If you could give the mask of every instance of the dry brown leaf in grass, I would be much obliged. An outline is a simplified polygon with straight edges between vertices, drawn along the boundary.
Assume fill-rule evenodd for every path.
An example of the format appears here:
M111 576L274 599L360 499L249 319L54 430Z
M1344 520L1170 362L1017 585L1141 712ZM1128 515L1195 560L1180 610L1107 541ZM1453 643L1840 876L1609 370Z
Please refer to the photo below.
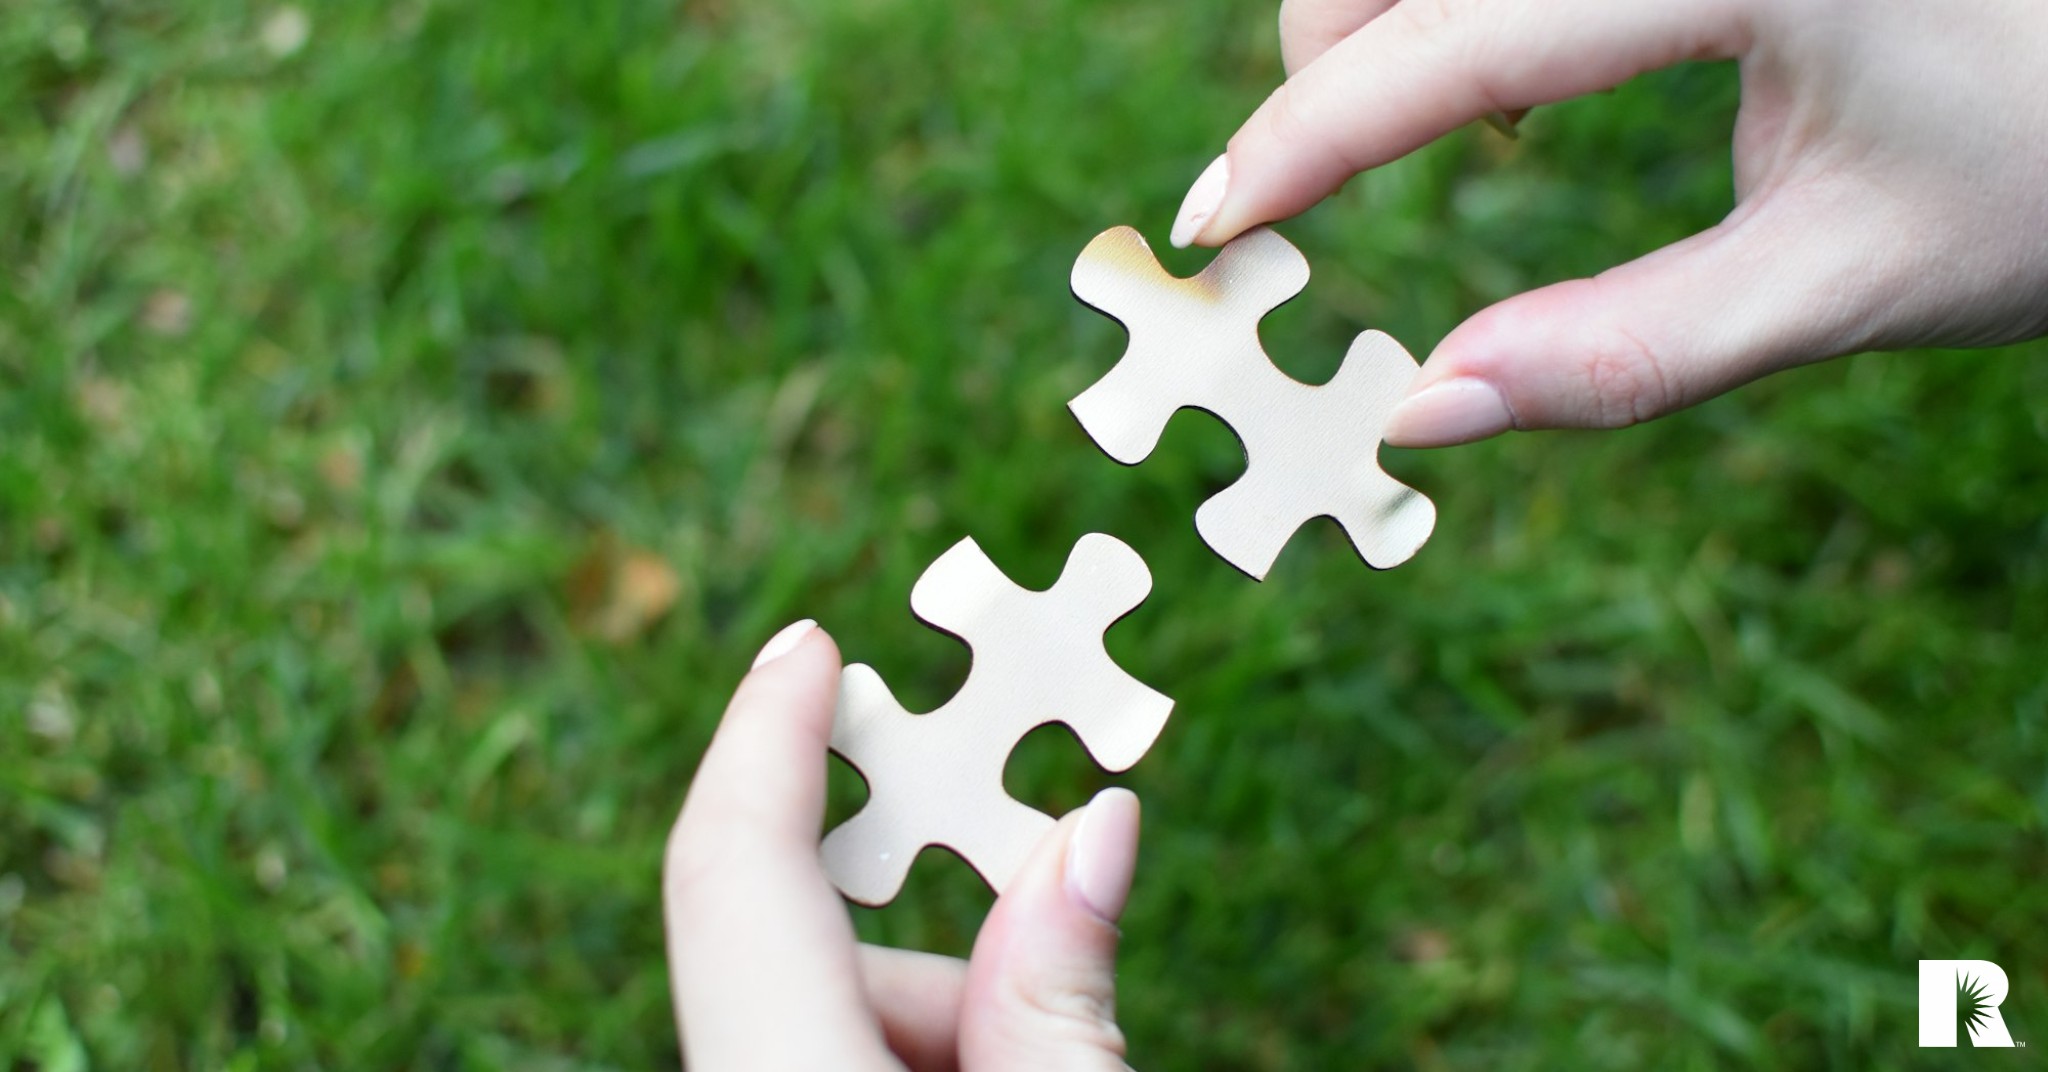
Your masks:
M180 291L168 288L159 288L146 298L142 312L142 324L154 334L174 337L183 335L190 329L192 318L192 302L188 295Z
M130 394L126 385L116 380L96 375L87 374L78 380L74 388L75 403L80 414L97 430L104 432L113 430L124 424L129 412Z
M105 146L108 163L115 173L124 177L131 177L138 174L147 166L149 158L147 142L138 128L132 124L123 124L110 135Z
M599 621L601 635L614 642L622 642L639 636L673 607L681 595L681 577L673 566L664 559L651 553L636 550L628 552L620 562L614 575L610 599Z
M1397 943L1399 956L1408 962L1426 964L1441 961L1449 957L1453 951L1450 937L1442 931L1426 927L1417 927L1406 931L1399 936Z
M351 445L337 445L323 452L318 458L317 467L322 480L333 492L351 494L361 489L364 469L362 454Z
M646 550L623 545L610 533L600 535L567 579L567 593L574 616L583 630L613 644L636 640L670 611L683 596L683 577L666 558Z
M46 515L37 519L32 527L33 547L45 557L53 557L69 549L72 543L72 535L70 527L63 518L55 515Z

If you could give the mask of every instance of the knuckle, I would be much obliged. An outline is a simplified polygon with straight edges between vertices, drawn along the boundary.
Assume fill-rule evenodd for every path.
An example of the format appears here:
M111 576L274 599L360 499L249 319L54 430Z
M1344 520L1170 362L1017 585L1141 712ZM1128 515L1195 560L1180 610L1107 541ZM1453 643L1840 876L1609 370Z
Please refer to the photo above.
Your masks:
M1411 28L1424 39L1444 38L1468 29L1483 0L1401 0L1394 9L1409 21Z
M1062 1049L1106 1054L1121 1058L1126 1052L1126 1039L1115 1019L1114 994L1108 982L1040 977L1015 980L1006 990L1006 1000L1013 1014L1002 1019L1033 1035L1036 1044L1054 1043Z
M728 871L730 854L723 839L704 837L686 810L672 827L665 847L663 863L663 883L668 899L673 902L687 903L700 899L706 890L713 888L718 876Z
M1591 415L1596 427L1621 428L1653 418L1667 411L1674 403L1663 367L1663 359L1655 349L1640 337L1622 327L1615 327L1611 342L1596 349L1582 366L1587 392L1592 405Z
M1363 169L1343 137L1335 137L1318 118L1318 102L1311 94L1300 91L1296 82L1289 81L1276 89L1263 109L1265 137L1287 157L1308 171L1330 177L1328 185L1334 187L1337 183Z
M1457 77L1487 110L1500 110L1502 72L1520 62L1518 57L1527 50L1523 43L1504 39L1499 28L1502 21L1497 5L1485 0L1401 0L1394 9L1406 19L1410 36L1424 49L1430 65L1456 73Z
M1314 145L1318 140L1301 93L1295 84L1283 83L1270 97L1267 110L1267 129L1271 138L1279 144L1292 147Z

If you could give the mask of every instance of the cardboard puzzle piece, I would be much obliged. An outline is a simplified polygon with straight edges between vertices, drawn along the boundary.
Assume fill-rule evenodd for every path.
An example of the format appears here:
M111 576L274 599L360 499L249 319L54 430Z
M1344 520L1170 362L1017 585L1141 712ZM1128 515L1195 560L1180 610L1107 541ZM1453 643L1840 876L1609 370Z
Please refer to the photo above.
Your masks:
M1007 758L1023 737L1040 725L1058 721L1071 728L1097 763L1110 772L1126 770L1140 759L1163 729L1174 702L1123 671L1106 654L1102 634L1150 594L1151 574L1137 553L1114 537L1091 533L1076 543L1056 585L1039 593L1011 583L971 538L962 540L929 566L912 589L911 608L921 620L966 642L974 657L967 680L951 700L926 715L906 713L874 670L858 663L844 669L830 746L865 778L870 797L859 813L827 834L821 850L828 876L848 898L871 907L889 902L899 892L913 859L928 844L952 848L1000 893L1055 820L1007 796L1002 779Z
M1337 376L1321 387L1299 383L1272 364L1258 338L1262 317L1300 292L1310 278L1307 262L1294 246L1268 228L1253 229L1226 245L1201 273L1185 279L1165 271L1136 229L1120 226L1098 236L1083 250L1072 271L1072 289L1077 298L1125 325L1129 349L1109 373L1069 403L1070 410L1100 447L1123 465L1136 465L1151 453L1172 414L1182 408L1203 409L1232 427L1247 457L1247 471L1237 482L1205 502L1196 513L1196 530L1215 552L1254 579L1263 579L1294 532L1313 517L1330 516L1341 525L1365 561L1378 570L1400 565L1417 551L1433 530L1436 510L1429 499L1386 474L1377 461L1384 426L1420 367L1398 342L1375 330L1356 337Z

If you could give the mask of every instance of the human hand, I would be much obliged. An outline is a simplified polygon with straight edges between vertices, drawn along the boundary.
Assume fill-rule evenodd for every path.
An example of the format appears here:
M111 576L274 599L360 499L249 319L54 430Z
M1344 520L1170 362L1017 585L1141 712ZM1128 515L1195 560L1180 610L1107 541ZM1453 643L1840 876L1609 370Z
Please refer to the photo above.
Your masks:
M826 633L803 621L772 637L741 684L697 773L669 840L664 865L664 900L672 989L688 1069L819 1070L1124 1070L1124 1040L1113 1018L1116 927L1132 878L1139 824L1138 798L1123 789L1105 790L1050 831L987 916L969 960L857 944L850 920L820 861L818 848L825 801L826 757L840 668L838 649Z
M1715 228L1589 279L1563 282L1506 300L1474 316L1442 340L1393 417L1385 439L1399 446L1451 446L1514 429L1627 426L1698 402L1774 371L1846 353L1920 345L1990 346L2048 334L2048 20L2041 0L1982 0L1964 5L1892 0L1284 0L1280 22L1288 80L1259 108L1190 191L1173 232L1174 245L1219 245L1250 226L1299 214L1357 173L1393 160L1474 119L1583 95L1689 59L1739 58L1743 97L1734 136L1736 208Z

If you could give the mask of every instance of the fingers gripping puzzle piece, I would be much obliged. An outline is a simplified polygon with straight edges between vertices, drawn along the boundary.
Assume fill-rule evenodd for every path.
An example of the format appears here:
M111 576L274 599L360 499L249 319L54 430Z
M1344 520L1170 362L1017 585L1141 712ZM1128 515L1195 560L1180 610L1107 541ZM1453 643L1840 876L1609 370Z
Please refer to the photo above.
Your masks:
M926 715L907 713L872 668L854 664L844 670L830 747L862 773L870 798L859 813L827 834L821 850L827 872L843 894L862 904L883 905L899 892L914 857L928 844L956 851L1000 893L1054 820L1006 795L1001 778L1009 754L1032 729L1054 721L1069 726L1099 765L1112 772L1128 769L1146 752L1164 727L1173 702L1127 674L1109 658L1102 633L1143 601L1152 586L1149 572L1138 554L1111 536L1091 533L1076 544L1056 585L1041 593L1018 587L999 571L972 539L962 540L928 567L912 590L911 608L923 621L966 642L975 658L966 681L952 700Z
M1263 316L1299 293L1308 282L1308 265L1297 249L1270 229L1256 228L1230 243L1196 277L1178 278L1165 271L1136 230L1123 226L1101 234L1084 249L1073 269L1072 288L1077 298L1125 325L1129 347L1117 366L1068 405L1087 433L1112 457L1128 466L1150 455L1172 414L1183 407L1205 410L1231 426L1247 456L1246 474L1197 510L1197 531L1219 555L1254 578L1263 579L1293 533L1314 516L1333 516L1371 567L1385 569L1404 563L1426 541L1435 523L1435 508L1428 499L1385 473L1377 460L1384 427L1419 368L1399 343L1378 331L1358 335L1336 377L1323 386L1302 385L1271 364L1257 336Z

